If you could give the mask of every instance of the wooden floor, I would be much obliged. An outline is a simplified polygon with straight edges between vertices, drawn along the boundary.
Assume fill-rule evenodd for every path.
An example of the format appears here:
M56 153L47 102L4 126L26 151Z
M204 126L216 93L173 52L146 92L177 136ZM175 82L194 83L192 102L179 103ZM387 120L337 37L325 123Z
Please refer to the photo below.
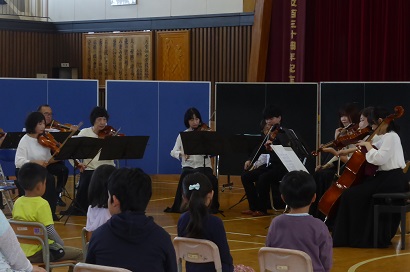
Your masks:
M225 227L232 256L235 264L242 264L253 267L255 271L259 271L257 256L258 249L264 246L268 226L276 214L269 216L254 218L250 216L243 216L240 212L248 208L246 201L230 209L230 207L238 202L245 193L237 176L233 178L234 186L231 190L227 188L224 192L220 192L220 200L221 208L224 212L224 216L218 215L224 222ZM406 250L402 251L399 244L400 238L397 234L390 248L384 249L372 249L334 248L334 263L332 272L343 272L347 271L352 272L384 271L395 272L408 271L410 264L410 238L407 234ZM180 214L164 213L163 211L165 207L172 205L173 199L177 184L178 176L168 175L164 176L153 176L153 195L147 210L147 215L152 216L157 224L158 224L171 234L172 239L177 235L176 226ZM86 217L76 216L71 216L65 226L66 216L56 223L56 229L67 245L81 247L81 241L80 236L81 230L85 225ZM69 181L68 192L72 194L72 182ZM226 177L220 177L220 185L226 182ZM52 271L67 271L66 269L60 268ZM71 201L66 197L67 202Z

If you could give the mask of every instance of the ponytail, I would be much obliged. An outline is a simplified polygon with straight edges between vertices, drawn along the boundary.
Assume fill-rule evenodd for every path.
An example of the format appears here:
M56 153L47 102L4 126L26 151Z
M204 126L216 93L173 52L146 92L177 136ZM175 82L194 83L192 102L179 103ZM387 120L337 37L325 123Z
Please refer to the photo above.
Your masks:
M198 172L186 176L183 181L183 193L188 205L188 210L190 214L190 220L188 224L186 229L187 237L192 238L203 238L203 221L205 217L209 214L208 209L206 202L207 195L212 191L212 185L207 176L203 174Z

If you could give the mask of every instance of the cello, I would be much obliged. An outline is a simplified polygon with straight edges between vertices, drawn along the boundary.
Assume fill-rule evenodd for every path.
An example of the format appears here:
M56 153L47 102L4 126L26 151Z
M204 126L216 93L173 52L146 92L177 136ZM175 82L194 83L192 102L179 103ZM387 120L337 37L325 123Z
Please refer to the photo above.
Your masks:
M365 175L366 158L365 156L367 152L366 148L361 148L356 150L351 157L347 163L345 169L343 173L336 182L331 185L331 186L325 193L320 200L318 206L319 210L328 217L333 216L337 209L339 199L342 193L347 189L360 183ZM386 130L391 121L395 119L399 118L403 115L404 111L403 107L397 105L394 109L395 113L387 116L366 141L369 142L373 139L373 137L381 132L381 131Z

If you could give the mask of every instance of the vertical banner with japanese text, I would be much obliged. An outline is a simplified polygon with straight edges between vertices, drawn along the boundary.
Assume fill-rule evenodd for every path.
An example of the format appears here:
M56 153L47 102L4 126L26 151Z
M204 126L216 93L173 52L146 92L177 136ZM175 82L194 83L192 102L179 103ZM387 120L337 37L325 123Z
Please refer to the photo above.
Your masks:
M272 14L268 53L268 60L266 72L266 81L279 82L304 82L305 39L306 7L306 0L273 0Z

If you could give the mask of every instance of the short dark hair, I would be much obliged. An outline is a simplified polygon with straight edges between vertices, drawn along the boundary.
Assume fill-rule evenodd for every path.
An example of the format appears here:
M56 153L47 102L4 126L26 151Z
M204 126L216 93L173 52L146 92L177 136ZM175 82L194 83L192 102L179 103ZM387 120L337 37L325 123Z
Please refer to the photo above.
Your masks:
M42 107L47 107L51 108L50 105L46 104L42 104L44 105L40 105L37 109L37 111L41 111Z
M114 194L120 202L120 206L121 212L130 211L137 211L141 212L145 211L149 201L152 195L152 184L151 179L142 169L138 168L121 168L114 171L109 178L108 185L108 191L112 197Z
M280 108L275 105L267 105L263 111L263 119L269 119L274 117L278 117L282 116L282 112Z
M188 127L189 129L189 120L193 118L195 115L202 123L202 120L200 112L195 107L191 107L185 112L184 117L184 123L187 129Z
M47 175L47 171L46 168L36 163L31 162L27 162L19 169L18 176L18 182L24 190L31 191L36 187L38 183L42 182L46 182L45 181Z
M109 116L109 115L106 109L102 107L98 106L91 111L90 116L90 121L92 126L93 126L95 122L98 117L105 117L107 120L108 122Z
M339 109L339 117L346 116L350 119L351 123L357 124L360 122L360 118L359 107L357 102L352 102L354 103L348 103ZM343 125L339 119L340 126L344 126Z
M91 207L106 208L108 207L107 203L108 199L108 191L107 186L110 175L116 170L115 166L111 165L101 165L96 168L92 175L90 183L88 190L88 197L89 203Z
M280 183L280 191L283 196L285 203L294 209L304 207L310 205L313 197L316 192L316 184L313 176L306 172L299 170L301 171L292 171L286 174L282 179Z
M43 121L45 122L45 118L43 114L42 113L37 111L38 112L33 112L28 115L25 121L25 126L27 134L28 133L35 133L36 126Z

